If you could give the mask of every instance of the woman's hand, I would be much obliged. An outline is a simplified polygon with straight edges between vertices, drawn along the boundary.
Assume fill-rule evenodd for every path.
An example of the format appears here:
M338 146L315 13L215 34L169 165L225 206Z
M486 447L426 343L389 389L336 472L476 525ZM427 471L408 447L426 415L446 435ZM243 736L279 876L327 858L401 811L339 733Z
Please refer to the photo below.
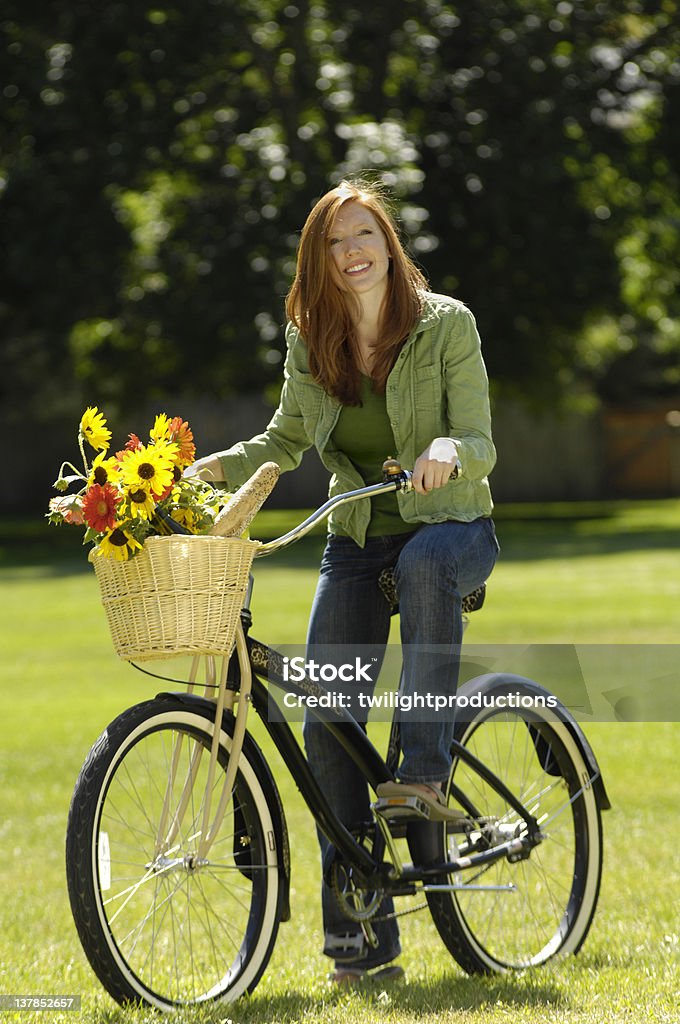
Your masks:
M415 491L420 494L426 494L435 489L442 487L448 482L452 475L456 476L459 468L458 453L455 442L449 438L436 438L431 443L416 460L412 476L412 484Z
M224 481L224 476L219 458L215 455L209 455L197 460L185 469L183 475L188 479L197 477L210 483L215 483Z

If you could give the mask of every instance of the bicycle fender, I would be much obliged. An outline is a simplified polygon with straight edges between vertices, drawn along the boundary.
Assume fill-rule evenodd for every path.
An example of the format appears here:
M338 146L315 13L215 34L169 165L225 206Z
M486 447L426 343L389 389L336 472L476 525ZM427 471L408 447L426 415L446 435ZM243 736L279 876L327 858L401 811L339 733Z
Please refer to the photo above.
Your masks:
M611 806L597 759L580 725L565 705L544 687L530 679L510 673L488 673L469 680L460 686L457 691L457 697L465 697L470 701L473 696L487 694L497 689L523 691L529 695L550 698L551 702L548 706L558 719L565 725L578 747L593 778L593 787L600 811L609 810ZM534 741L538 751L540 738L536 737Z
M290 882L291 868L288 830L283 807L276 783L262 751L250 733L246 732L244 739L244 748L250 761L255 769L263 789L272 818L277 845L282 854L279 860L280 899L279 907L280 921L285 922L291 919L290 898ZM215 706L213 702L199 695L183 692L165 693L156 694L156 699L160 701L175 701L190 707L209 720L213 720ZM225 732L232 734L233 720L229 712L225 711L223 715L222 726Z

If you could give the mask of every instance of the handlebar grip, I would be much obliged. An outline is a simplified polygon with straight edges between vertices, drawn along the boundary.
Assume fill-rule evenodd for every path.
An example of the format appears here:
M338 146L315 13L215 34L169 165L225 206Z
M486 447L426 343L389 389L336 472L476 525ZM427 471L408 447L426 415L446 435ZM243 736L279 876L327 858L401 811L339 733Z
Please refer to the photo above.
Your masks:
M280 475L280 468L276 463L268 462L261 465L233 496L218 516L208 535L214 536L231 537L240 536L247 528L273 489Z

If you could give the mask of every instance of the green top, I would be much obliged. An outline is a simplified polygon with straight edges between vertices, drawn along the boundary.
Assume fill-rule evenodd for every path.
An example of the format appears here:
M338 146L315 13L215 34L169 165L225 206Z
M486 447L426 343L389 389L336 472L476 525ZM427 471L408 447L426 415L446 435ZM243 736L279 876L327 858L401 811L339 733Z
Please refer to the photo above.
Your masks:
M455 441L462 468L458 478L427 494L397 493L397 502L403 521L409 524L432 523L450 520L468 521L491 514L492 502L487 476L496 461L491 434L488 383L474 317L461 301L428 292L423 295L423 313L401 350L387 381L385 400L395 444L392 453L406 469L412 469L416 459L436 437L449 437ZM309 371L306 345L298 330L290 323L286 332L288 348L280 404L264 432L219 453L223 477L230 489L239 488L263 462L274 461L284 472L298 467L304 451L314 445L325 467L332 475L329 490L331 496L362 487L363 481L348 457L337 447L332 434L343 407L316 382ZM328 519L331 533L346 532L362 547L371 515L371 500L367 498L339 506Z
M367 485L382 482L382 464L386 458L393 457L396 449L392 427L387 413L385 393L375 393L372 379L361 374L360 406L343 406L332 433L332 443L346 455ZM398 506L396 492L376 496L371 499L371 516L367 530L367 536L378 536L411 532L417 529L418 524L407 524L401 516ZM349 535L340 527L336 526L336 532L341 535Z

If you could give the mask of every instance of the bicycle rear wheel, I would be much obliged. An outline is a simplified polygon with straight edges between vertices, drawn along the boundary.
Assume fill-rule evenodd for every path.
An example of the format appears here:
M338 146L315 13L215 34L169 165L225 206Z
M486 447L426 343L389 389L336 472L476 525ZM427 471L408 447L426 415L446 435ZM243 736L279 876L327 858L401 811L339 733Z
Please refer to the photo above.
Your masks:
M265 794L270 791L247 735L234 787L220 831L203 862L197 856L211 740L211 724L205 713L182 702L164 699L142 703L118 717L96 742L81 772L72 799L67 832L67 877L72 910L82 944L96 975L117 1002L143 1002L163 1010L237 996L255 987L273 951L280 918L278 856L274 825ZM223 727L212 805L218 804L232 740ZM169 843L164 839L182 803L181 821Z
M541 964L557 955L576 953L587 936L597 903L602 867L602 831L600 811L581 749L568 728L549 708L498 710L484 708L456 727L456 739L498 776L538 821L545 838L525 859L513 864L504 858L474 872L468 871L441 881L498 887L489 891L464 890L427 894L433 921L452 955L468 973L499 972ZM453 763L449 780L469 796L481 814L495 822L489 841L498 843L526 833L526 825L509 804L458 757ZM468 854L481 834L477 832L468 838L441 834L447 860ZM497 686L486 695L505 691Z

